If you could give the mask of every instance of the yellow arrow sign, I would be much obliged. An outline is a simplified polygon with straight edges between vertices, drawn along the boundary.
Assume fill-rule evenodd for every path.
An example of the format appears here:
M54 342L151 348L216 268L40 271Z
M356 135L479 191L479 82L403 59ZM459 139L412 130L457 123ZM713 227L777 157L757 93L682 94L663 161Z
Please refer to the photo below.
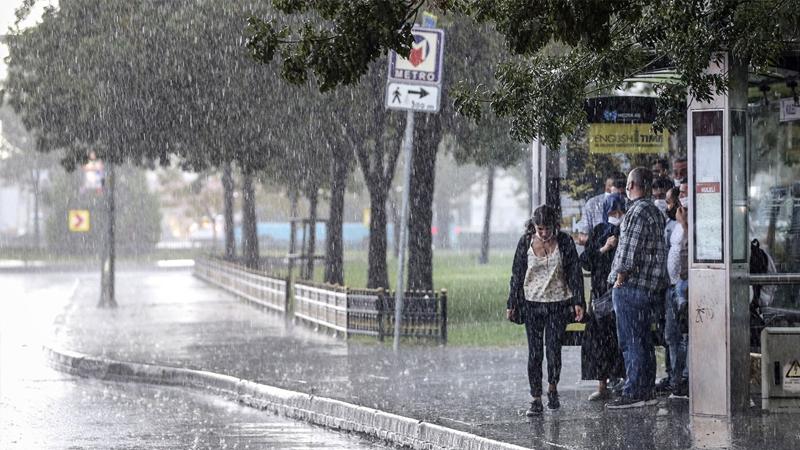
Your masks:
M68 219L68 224L70 232L90 232L90 214L89 210L69 210Z

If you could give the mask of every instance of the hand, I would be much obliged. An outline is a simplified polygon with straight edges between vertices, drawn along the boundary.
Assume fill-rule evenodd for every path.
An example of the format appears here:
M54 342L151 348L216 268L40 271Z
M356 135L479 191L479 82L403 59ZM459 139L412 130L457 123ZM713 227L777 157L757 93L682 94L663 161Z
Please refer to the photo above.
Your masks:
M581 305L577 305L574 307L575 313L575 321L580 323L583 319L584 315L584 309Z
M677 207L676 216L676 221L686 229L688 228L688 209L682 206Z
M506 314L507 320L511 321L512 317L512 309L507 309Z
M626 278L626 274L620 273L618 273L614 284L613 287L616 288L622 287L624 283Z
M612 235L613 236L608 237L605 243L605 247L609 248L607 249L612 249L617 247L618 243L618 239L617 237Z

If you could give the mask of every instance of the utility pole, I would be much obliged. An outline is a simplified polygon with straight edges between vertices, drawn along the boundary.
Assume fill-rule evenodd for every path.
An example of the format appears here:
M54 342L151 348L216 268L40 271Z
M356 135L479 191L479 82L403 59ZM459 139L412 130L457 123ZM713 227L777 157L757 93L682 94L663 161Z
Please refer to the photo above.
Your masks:
M395 316L393 348L396 353L399 349L399 343L401 335L401 330L404 293L404 273L408 215L411 171L413 148L414 116L414 112L410 109L407 113L403 144L404 159L403 190L400 225L397 279L395 297Z

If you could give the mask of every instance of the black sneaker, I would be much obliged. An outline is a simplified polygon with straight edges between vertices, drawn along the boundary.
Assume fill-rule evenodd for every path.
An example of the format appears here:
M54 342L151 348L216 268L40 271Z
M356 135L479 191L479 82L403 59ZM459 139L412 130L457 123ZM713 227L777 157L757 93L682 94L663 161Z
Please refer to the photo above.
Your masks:
M669 399L689 399L689 393L688 386L686 385L681 385L674 389L673 389L672 393L669 397Z
M638 408L642 407L647 406L646 401L642 399L638 399L626 396L623 395L615 400L606 404L606 408L614 410L617 409L621 409Z
M525 413L527 417L531 417L541 415L543 412L543 406L540 398L535 398L531 403L529 408Z
M548 393L548 409L554 410L560 408L559 396L557 391L551 391L549 392Z

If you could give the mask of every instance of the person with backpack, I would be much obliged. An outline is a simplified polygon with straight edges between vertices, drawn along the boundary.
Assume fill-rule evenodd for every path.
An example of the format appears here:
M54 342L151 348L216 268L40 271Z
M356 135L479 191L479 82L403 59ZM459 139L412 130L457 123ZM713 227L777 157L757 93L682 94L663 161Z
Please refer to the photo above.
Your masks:
M531 219L527 221L524 234L519 240L513 261L506 315L508 320L525 326L528 344L528 376L532 400L526 416L542 415L542 364L545 353L547 357L548 409L559 409L560 403L557 388L561 370L561 347L568 323L573 319L582 321L584 313L584 290L583 277L575 244L570 236L560 230L559 215L555 208L547 205L537 207Z

